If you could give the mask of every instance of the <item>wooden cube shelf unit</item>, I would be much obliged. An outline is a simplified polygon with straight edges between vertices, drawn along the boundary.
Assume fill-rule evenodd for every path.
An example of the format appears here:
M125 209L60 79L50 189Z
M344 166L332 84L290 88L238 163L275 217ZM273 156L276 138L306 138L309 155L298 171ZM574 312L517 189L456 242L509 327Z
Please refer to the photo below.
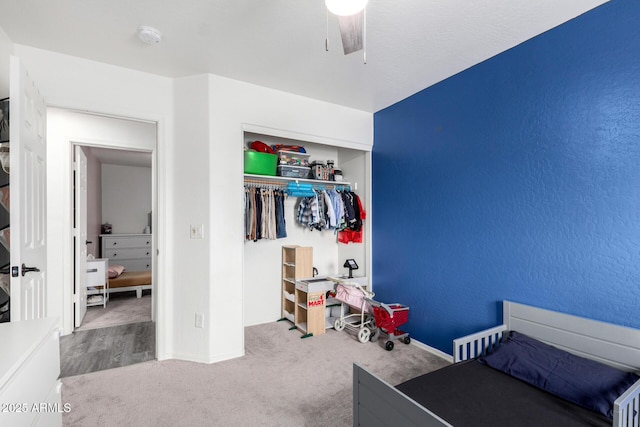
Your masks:
M282 246L282 318L289 320L295 325L299 321L296 318L296 299L295 284L297 279L308 278L313 276L313 247L291 246Z

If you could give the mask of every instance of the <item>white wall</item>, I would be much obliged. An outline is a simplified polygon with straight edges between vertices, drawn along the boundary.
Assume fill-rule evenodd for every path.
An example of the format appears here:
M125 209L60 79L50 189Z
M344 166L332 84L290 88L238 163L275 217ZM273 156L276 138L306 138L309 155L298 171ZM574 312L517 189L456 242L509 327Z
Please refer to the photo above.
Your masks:
M210 245L212 233L209 221L210 197L215 199L209 185L209 173L210 139L208 77L204 75L175 80L175 98L176 138L172 158L176 165L176 174L173 181L174 202L182 214L175 216L172 226L175 232L172 236L172 244L176 249L172 261L176 267L171 281L174 285L172 301L176 311L175 324L175 358L207 362L239 355L239 349L230 343L234 327L232 319L225 319L214 328L195 328L195 314L203 314L205 325L212 317L211 312L222 304L218 301L214 308L210 303L211 273L217 266L209 262ZM190 225L203 225L203 239L190 239ZM223 344L215 356L209 353L209 340L217 340ZM214 208L225 210L224 203Z
M154 235L154 245L159 252L157 267L155 271L157 313L163 315L157 317L157 358L162 359L172 357L173 345L173 307L170 300L171 289L165 282L172 274L173 263L166 262L172 258L173 247L166 243L173 231L168 224L174 212L171 201L172 195L170 183L174 172L170 159L173 128L173 83L171 79L20 45L15 45L15 54L20 57L39 87L49 105L122 117L136 118L157 123L157 138L154 144L153 161L157 169L157 193L154 197L154 205L158 205L158 214L154 216L154 230L161 229L165 232L163 236ZM50 292L49 305L51 314L62 316L67 310L63 293L65 283L70 283L72 275L70 254L71 250L68 238L71 233L69 196L61 193L68 187L69 176L64 174L71 159L68 155L58 163L49 162L49 172L57 169L59 173L48 173L49 204L48 233L49 241L60 245L53 249L48 261ZM70 333L69 319L65 319L63 332ZM130 146L130 140L120 140L121 145ZM66 156L67 148L62 148Z
M252 132L359 149L370 150L373 139L373 114L216 76L210 76L210 87L211 106L210 113L211 133L210 184L212 197L210 213L211 235L215 236L211 242L210 265L214 266L211 276L211 317L208 326L213 330L228 319L230 323L229 345L234 349L243 346L243 299L250 290L243 290L243 272L244 236L243 213L244 196L243 189L243 150L240 144L244 131ZM221 340L212 340L210 350L213 355L220 352ZM279 299L276 306L280 307Z
M242 355L244 339L243 328L243 158L239 143L247 126L258 131L269 129L309 140L329 141L342 146L370 150L373 138L373 114L211 75L174 80L24 46L16 44L15 53L21 58L49 104L62 107L154 121L158 122L158 136L154 160L158 173L158 215L154 215L154 237L158 250L158 359L177 358L212 362ZM63 127L51 130L56 135L49 149L61 148L53 154L60 162L52 162L48 176L49 202L49 242L62 242L48 262L52 292L51 310L62 305L62 290L71 277L70 249L70 197L61 193L68 187L70 154L66 147L73 138ZM204 239L189 239L189 228L194 225L204 225ZM204 315L204 329L195 328L194 319L196 312Z
M73 262L72 243L72 183L71 164L73 144L81 144L108 147L118 147L129 146L140 150L151 151L156 148L155 125L147 122L125 120L71 111L65 109L49 108L47 116L48 121L47 138L47 189L48 193L47 206L47 233L49 242L59 242L50 246L47 263L50 294L49 299L55 298L56 303L50 310L51 314L61 317L64 333L71 333L73 328L72 305ZM98 239L91 247L98 254Z
M103 164L101 177L102 183L102 215L103 221L112 224L112 234L136 234L143 233L145 228L148 224L148 215L152 210L152 171L150 167Z

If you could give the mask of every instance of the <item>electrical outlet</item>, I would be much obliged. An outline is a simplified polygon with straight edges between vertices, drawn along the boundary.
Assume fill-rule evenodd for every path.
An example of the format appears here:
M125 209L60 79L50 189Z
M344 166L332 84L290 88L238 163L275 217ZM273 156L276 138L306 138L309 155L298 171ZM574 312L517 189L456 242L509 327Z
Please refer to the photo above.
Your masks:
M195 327L198 328L203 328L203 321L204 321L202 313L196 313L195 316Z
M203 239L203 225L201 224L199 225L191 225L190 228L190 238L193 239Z

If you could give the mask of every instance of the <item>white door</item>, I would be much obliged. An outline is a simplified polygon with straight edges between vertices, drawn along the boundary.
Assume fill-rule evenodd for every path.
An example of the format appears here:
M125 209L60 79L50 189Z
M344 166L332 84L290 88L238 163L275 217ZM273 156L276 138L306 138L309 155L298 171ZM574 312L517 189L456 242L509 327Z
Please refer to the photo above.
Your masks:
M47 248L46 233L46 105L41 95L19 59L11 56L10 86L10 210L11 232L10 250L11 270L11 321L19 321L47 317L46 252Z
M75 328L80 326L87 310L87 243L87 158L81 147L75 146L74 176L74 221L75 271L74 278Z

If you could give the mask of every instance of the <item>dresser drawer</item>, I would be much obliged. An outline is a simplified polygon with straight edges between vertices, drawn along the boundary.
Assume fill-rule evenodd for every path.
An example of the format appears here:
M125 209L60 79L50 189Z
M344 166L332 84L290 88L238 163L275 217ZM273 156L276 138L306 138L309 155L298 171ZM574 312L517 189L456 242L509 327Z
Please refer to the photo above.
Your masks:
M147 236L139 236L125 237L121 236L115 237L103 237L103 243L105 249L116 248L133 248L144 247L151 248L151 235Z
M125 260L121 260L117 263L125 267L125 271L145 271L151 269L151 259L129 259Z
M101 257L109 259L110 265L121 265L125 267L126 271L140 271L151 270L152 264L152 234L133 234L129 235L123 234L118 235L101 235Z
M116 261L121 259L144 258L151 258L151 248L112 248L110 249L106 249L104 256L110 260L112 264Z

